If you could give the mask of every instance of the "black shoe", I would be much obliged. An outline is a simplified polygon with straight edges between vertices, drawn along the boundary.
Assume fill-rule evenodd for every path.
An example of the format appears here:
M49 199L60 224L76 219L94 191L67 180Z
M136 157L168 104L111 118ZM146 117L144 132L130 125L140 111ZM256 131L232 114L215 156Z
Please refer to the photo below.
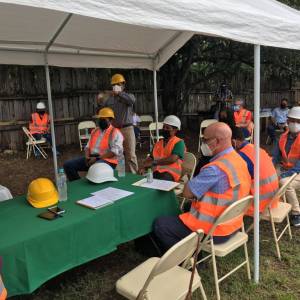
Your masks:
M291 221L292 225L296 227L300 227L300 215L292 215L291 217Z

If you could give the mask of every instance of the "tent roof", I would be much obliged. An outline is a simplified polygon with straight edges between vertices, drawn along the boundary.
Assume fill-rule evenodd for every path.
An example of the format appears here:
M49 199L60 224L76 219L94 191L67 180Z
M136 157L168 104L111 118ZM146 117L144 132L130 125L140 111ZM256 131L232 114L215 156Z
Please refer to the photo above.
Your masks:
M285 48L300 49L300 12L273 0L200 0L117 0L104 1L86 0L61 0L57 1L49 0L0 0L0 64L18 64L41 65L45 63L43 53L47 45L68 15L73 14L50 48L48 57L50 65L73 67L99 67L142 68L153 69L154 64L158 68L162 65L183 45L195 34L202 34L223 37L243 42Z

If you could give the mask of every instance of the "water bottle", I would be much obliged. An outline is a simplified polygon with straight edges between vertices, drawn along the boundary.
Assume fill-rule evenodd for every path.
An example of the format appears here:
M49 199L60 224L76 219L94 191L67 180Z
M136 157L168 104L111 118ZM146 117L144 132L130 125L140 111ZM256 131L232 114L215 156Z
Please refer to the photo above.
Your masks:
M153 175L152 168L149 168L147 172L147 182L149 183L153 182Z
M123 153L121 153L118 157L118 164L117 168L118 172L118 177L125 177L125 159Z
M60 168L58 172L58 178L57 185L59 196L59 201L66 201L67 199L67 179L63 168Z

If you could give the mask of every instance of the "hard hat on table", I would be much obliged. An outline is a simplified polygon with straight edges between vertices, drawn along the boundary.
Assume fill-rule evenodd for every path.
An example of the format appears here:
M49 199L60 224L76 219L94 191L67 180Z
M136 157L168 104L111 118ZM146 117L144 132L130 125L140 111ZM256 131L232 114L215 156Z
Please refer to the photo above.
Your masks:
M110 181L116 181L118 180L114 177L114 173L112 167L105 163L98 163L96 162L90 167L86 176L86 178L90 181L94 183L102 183Z

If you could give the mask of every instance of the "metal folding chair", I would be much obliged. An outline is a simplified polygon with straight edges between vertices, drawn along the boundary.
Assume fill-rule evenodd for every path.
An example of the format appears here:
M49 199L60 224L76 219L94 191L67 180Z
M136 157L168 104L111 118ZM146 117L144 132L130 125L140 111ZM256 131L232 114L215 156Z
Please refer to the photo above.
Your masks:
M87 143L90 137L90 134L93 129L96 128L96 125L94 121L83 121L78 124L78 131L80 146L80 150L82 151L84 147Z

